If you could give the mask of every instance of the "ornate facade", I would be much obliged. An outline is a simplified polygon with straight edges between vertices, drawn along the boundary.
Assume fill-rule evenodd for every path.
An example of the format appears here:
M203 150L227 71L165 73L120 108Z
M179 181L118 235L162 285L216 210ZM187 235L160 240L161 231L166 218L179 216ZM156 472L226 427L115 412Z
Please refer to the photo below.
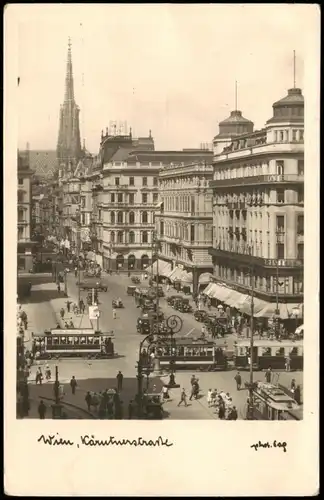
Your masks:
M29 166L29 160L27 155L18 154L18 167L17 171L18 177L17 204L17 265L18 271L24 271L28 272L33 266L33 257L32 253L35 242L32 241L31 236L32 208L32 189L31 180L33 173Z
M207 274L212 272L212 261L208 251L212 241L212 191L209 185L213 175L212 158L212 152L206 151L200 154L205 157L204 161L174 166L170 165L161 169L159 180L159 186L161 206L161 211L157 215L157 238L161 242L160 255L162 260L170 263L171 277L191 286L194 293L198 291L199 283L204 284L208 283L210 278Z
M263 316L270 316L275 313L285 317L303 301L304 197L304 100L300 88L289 89L287 96L273 104L273 117L267 121L264 129L235 136L214 156L214 179L211 185L213 189L213 244L210 251L213 261L215 279L243 293L251 293L252 278L256 297L255 309L263 308Z

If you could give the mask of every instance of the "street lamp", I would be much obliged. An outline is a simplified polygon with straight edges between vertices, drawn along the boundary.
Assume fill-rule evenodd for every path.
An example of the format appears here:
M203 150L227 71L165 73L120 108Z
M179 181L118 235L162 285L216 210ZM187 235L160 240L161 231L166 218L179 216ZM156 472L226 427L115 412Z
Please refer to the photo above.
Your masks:
M61 418L62 414L62 405L60 401L59 386L60 388L58 372L58 367L56 364L55 369L55 381L53 386L55 399L55 404L52 405L52 417L53 419L57 419Z

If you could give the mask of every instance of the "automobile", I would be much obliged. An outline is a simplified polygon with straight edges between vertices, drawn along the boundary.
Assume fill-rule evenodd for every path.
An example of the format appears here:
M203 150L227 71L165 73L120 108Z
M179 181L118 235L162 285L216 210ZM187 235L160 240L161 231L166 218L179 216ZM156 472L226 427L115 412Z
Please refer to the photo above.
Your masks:
M134 296L136 288L136 286L128 286L127 289L126 294L127 292L127 296L128 295Z
M136 329L137 327L137 332L143 334L141 335L148 334L146 335L150 334L151 328L151 320L147 315L145 316L139 317L137 320L137 324Z
M177 309L181 312L192 312L192 307L189 302L189 299L184 297L180 297L182 298L177 302Z
M208 315L207 311L203 310L196 310L194 313L194 318L199 322L204 322L204 321L208 316Z
M124 308L124 304L123 304L122 300L118 299L113 299L112 302L112 307L115 308Z
M146 311L155 311L156 309L156 303L153 301L149 299L142 299L141 308L143 312Z
M141 283L140 282L140 278L137 276L132 276L131 279L132 283L137 284Z
M167 299L168 306L169 305L173 306L174 301L179 298L179 295L171 295L173 296L169 296Z

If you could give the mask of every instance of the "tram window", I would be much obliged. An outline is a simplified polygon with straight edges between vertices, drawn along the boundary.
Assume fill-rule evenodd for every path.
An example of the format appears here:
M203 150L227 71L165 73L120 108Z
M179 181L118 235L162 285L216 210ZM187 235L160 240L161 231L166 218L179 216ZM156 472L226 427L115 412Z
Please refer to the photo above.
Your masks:
M99 338L93 338L92 341L93 339L93 344L98 345L99 345Z
M78 337L74 337L74 344L78 345L80 342L80 338Z
M282 348L277 349L276 354L276 356L284 356L285 352L284 348L280 347Z
M246 354L246 348L244 347L240 347L239 350L239 355L241 356L245 356Z
M271 348L263 348L262 356L271 356Z
M53 337L49 336L47 338L47 345L50 346L52 345L52 338Z
M80 342L80 344L84 345L86 342L86 338L85 337L81 337Z
M184 348L185 347L181 346L180 345L178 355L181 356L185 355L184 354Z
M61 337L61 339L59 340L61 340L60 344L65 345L66 345L67 341L66 343L66 338L65 337Z
M67 344L72 345L73 343L73 338L72 337L68 337L67 340Z
M54 345L58 345L59 343L59 337L52 337L52 344Z
M93 344L94 342L94 341L93 337L87 337L86 339L86 343L89 344Z

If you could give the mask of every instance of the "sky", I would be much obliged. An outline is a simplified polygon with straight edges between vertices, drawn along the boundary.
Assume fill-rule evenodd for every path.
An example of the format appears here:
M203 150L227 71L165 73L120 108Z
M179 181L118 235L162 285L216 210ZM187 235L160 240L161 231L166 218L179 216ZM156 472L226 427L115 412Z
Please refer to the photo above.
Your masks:
M238 88L238 107L244 116L255 123L255 129L261 128L272 115L272 103L286 95L287 89L293 87L293 50L296 54L296 86L303 88L304 62L307 55L309 34L303 5L272 4L246 5L212 5L130 4L88 5L30 5L16 7L18 58L17 70L20 81L17 96L19 105L18 130L18 147L24 149L28 141L30 149L56 149L60 105L63 101L68 39L71 36L75 95L76 101L80 108L81 140L86 139L87 150L98 154L101 130L106 128L111 120L126 121L132 128L133 136L147 136L151 129L156 149L176 149L199 147L201 143L211 143L218 130L218 125L235 107L235 80Z

